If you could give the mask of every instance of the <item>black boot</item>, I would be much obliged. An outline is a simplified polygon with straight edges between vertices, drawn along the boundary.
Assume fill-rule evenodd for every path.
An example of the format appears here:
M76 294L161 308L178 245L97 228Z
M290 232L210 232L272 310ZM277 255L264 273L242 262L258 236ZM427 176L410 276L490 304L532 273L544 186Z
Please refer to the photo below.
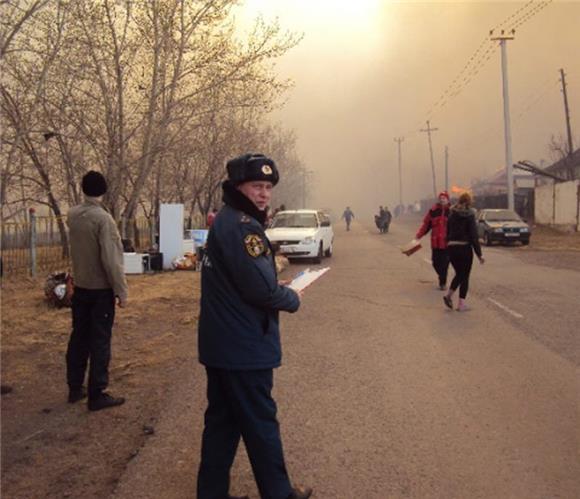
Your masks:
M121 397L113 397L107 393L103 392L93 397L89 397L88 404L88 409L91 411L96 411L117 406L122 405L125 401L125 399Z
M81 386L80 388L70 388L69 390L68 403L75 403L87 397L87 392L85 388Z
M313 489L308 487L297 487L292 489L292 493L289 495L287 499L309 499L313 492Z

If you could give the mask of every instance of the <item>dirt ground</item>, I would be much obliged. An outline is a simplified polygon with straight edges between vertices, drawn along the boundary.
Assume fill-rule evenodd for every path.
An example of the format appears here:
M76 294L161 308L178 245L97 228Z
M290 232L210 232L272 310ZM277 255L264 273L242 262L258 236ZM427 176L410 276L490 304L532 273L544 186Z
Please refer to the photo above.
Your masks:
M2 496L12 498L105 498L112 493L127 464L137 455L146 442L164 408L168 387L192 373L191 364L197 361L196 338L199 292L199 273L184 271L129 277L131 300L128 309L118 310L113 338L110 392L128 398L124 406L106 411L89 413L84 402L68 405L64 359L70 328L70 309L51 309L43 301L43 280L2 283L2 305L1 370L2 384L12 386L12 392L2 395L1 417L2 429ZM538 264L580 269L580 233L563 234L548 228L534 227L530 247L515 246L509 249L525 260Z
M93 413L88 412L85 401L68 405L64 358L70 329L70 309L51 309L43 301L43 281L4 282L2 286L2 335L1 368L2 384L12 386L12 392L2 395L2 496L9 498L60 498L65 497L104 498L110 495L129 461L136 456L155 427L159 415L163 410L167 388L190 374L192 362L196 362L196 328L199 294L199 273L183 271L129 277L130 303L126 309L118 309L113 336L110 388L112 394L126 397L127 402L119 408Z
M547 266L554 268L576 270L580 268L580 232L565 233L546 226L532 226L532 232L531 241L529 246L522 246L518 244L509 249L515 250L515 254L524 261L528 263Z

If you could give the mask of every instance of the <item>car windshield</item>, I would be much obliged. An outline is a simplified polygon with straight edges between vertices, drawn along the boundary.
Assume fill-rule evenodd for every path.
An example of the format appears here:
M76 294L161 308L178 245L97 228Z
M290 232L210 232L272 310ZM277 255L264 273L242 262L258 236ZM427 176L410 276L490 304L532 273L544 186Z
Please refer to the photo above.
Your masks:
M497 210L499 211L487 212L485 215L485 220L490 221L521 221L520 217L514 211L508 210Z
M282 213L277 215L276 215L272 223L272 228L316 228L318 225L316 217L314 214L306 213Z

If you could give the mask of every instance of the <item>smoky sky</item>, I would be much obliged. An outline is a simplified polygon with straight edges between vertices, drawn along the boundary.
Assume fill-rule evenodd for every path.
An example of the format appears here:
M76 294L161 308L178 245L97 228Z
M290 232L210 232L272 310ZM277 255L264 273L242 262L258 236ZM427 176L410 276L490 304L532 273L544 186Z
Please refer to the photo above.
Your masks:
M580 58L580 3L576 2L514 2L418 2L362 1L358 10L348 11L350 4L325 1L255 0L246 4L246 20L260 13L267 19L277 18L283 28L305 34L302 42L279 60L276 66L280 76L295 81L285 106L274 114L273 119L294 130L298 138L298 151L307 169L315 172L310 178L309 205L340 211L347 205L364 215L374 212L379 204L393 207L399 201L399 185L396 137L402 137L403 202L408 203L430 196L433 190L427 134L421 132L429 111L482 44L489 48L489 30L513 16L511 22L519 20L514 40L507 42L509 90L513 157L514 161L527 159L546 166L552 162L548 147L551 137L566 138L566 132L559 69L565 70L575 148L580 145ZM431 116L431 126L439 129L432 136L438 191L444 187L444 147L449 147L449 184L468 188L473 179L488 176L505 166L501 60L499 48L491 47L488 58L470 66L470 80L457 95L435 110ZM534 7L537 14L525 18Z

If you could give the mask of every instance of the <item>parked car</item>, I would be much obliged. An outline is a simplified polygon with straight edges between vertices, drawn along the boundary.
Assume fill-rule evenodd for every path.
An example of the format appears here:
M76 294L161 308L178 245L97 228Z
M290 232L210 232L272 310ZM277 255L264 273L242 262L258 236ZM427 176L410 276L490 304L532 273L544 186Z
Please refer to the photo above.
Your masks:
M332 256L334 235L329 216L322 211L302 209L300 210L291 210L278 212L273 219L266 233L272 244L278 247L278 252L291 259L296 258L313 258L315 263L320 263L324 255L328 257Z
M531 230L529 226L517 213L512 210L502 209L481 209L478 214L477 219L478 233L485 245L490 246L495 242L510 243L510 242L519 241L524 245L528 245L531 237Z

